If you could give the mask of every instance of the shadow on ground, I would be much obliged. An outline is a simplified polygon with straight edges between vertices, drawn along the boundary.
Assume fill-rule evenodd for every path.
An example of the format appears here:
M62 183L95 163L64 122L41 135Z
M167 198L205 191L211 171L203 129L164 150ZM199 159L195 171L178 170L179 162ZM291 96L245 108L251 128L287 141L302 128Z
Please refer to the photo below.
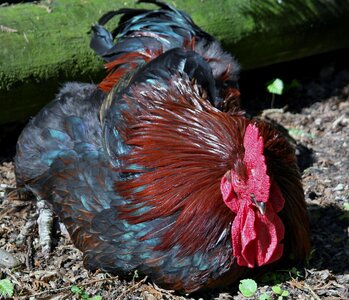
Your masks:
M314 251L309 262L309 267L317 269L327 269L336 274L344 274L349 272L349 262L348 258L349 252L349 244L347 231L349 226L349 212L341 210L339 207L333 205L324 207L316 205L310 205L308 207L310 214L311 226L312 242Z

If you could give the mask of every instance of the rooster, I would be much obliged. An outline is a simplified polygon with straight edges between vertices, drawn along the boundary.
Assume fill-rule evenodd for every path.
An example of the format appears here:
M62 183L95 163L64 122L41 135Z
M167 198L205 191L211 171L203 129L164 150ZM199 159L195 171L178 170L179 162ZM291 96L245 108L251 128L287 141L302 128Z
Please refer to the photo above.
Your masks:
M127 276L137 270L139 274L147 275L158 285L185 293L228 285L247 274L275 267L286 261L303 261L309 251L309 234L307 214L301 180L293 149L284 136L269 124L256 119L248 119L237 109L236 92L237 65L231 56L223 51L218 42L197 27L185 13L157 1L145 1L157 3L161 7L155 11L125 9L105 14L93 29L92 47L107 60L108 76L100 85L69 83L65 85L55 99L45 107L28 124L19 138L15 160L17 182L45 201L65 225L73 242L83 253L85 266L91 270L101 270ZM113 16L123 14L117 29L111 35L102 25ZM118 40L117 45L112 43L115 36Z

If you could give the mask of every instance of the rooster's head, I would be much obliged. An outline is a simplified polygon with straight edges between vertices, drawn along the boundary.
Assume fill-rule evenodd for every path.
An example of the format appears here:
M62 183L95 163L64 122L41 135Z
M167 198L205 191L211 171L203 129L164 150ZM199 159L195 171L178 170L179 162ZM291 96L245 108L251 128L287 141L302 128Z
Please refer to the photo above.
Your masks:
M230 210L236 214L235 218L232 224L231 230L233 250L238 264L242 266L253 267L271 263L277 260L282 256L283 250L284 226L281 220L277 214L283 207L285 201L277 185L269 177L264 155L264 142L256 125L249 124L246 129L243 142L244 152L243 156L235 162L231 170L226 172L221 181L221 192L225 203Z

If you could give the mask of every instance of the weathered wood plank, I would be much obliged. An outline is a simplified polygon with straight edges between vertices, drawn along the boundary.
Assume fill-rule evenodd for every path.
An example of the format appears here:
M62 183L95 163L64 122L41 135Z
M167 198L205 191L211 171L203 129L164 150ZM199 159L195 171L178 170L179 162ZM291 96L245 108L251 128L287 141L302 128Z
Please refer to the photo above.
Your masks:
M45 0L39 4L26 3L0 8L0 82L0 124L20 120L25 120L51 99L61 83L68 80L93 81L99 80L103 73L102 64L89 48L89 27L106 11L123 7L136 7L135 1L89 0L72 1L68 0L53 0L48 7ZM261 1L239 0L177 0L168 2L190 14L198 25L221 41L225 47L235 55L244 69L249 69L342 48L349 47L349 0L338 1L324 0L267 0Z

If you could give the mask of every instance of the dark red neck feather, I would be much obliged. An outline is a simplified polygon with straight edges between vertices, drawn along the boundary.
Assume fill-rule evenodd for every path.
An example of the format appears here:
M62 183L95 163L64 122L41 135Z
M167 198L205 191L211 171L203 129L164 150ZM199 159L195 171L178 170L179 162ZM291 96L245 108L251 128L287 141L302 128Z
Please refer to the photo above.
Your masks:
M166 231L161 248L165 249L179 243L183 251L187 253L192 253L200 249L206 249L217 242L224 229L228 229L234 215L223 203L220 188L220 181L226 170L230 169L240 154L244 129L248 121L240 116L231 116L214 109L200 94L198 89L190 82L177 78L175 82L169 83L168 94L164 99L154 86L142 85L133 89L134 99L129 99L130 106L135 100L142 106L136 111L129 111L124 116L127 121L129 130L124 132L126 143L133 146L132 152L123 158L127 173L127 166L137 164L146 167L149 171L143 173L137 178L119 183L117 187L123 197L130 199L134 202L154 207L144 215L132 215L133 209L123 208L123 217L134 223L142 222L175 214L179 215L175 223ZM177 85L180 80L181 84Z

